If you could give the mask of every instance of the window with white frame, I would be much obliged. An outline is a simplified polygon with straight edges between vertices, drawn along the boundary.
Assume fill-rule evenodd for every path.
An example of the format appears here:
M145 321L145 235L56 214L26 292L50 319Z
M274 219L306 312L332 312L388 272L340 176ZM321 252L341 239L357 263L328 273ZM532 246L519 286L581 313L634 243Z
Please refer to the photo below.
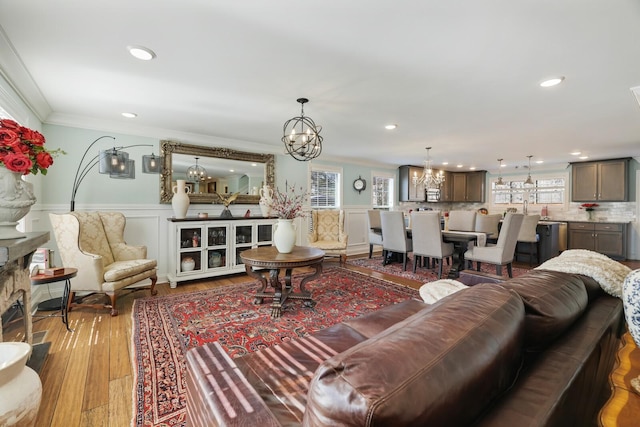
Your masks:
M548 176L540 176L533 179L534 185L524 185L525 178L511 180L503 178L504 185L497 186L494 179L491 184L492 200L494 205L513 205L522 204L525 199L529 205L560 205L565 204L567 177L558 175L550 175Z
M312 166L311 173L310 203L312 208L339 208L341 204L340 191L342 170L338 168L333 168L325 166Z
M381 208L388 209L393 207L394 195L393 188L394 190L394 175L374 172L372 176L372 206L375 208Z

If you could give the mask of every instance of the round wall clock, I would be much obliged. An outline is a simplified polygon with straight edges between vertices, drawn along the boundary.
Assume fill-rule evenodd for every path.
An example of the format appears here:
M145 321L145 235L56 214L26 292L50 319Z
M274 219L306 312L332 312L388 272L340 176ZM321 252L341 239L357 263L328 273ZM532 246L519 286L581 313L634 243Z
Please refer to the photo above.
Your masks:
M353 188L360 193L362 191L366 188L366 181L359 176L353 183Z

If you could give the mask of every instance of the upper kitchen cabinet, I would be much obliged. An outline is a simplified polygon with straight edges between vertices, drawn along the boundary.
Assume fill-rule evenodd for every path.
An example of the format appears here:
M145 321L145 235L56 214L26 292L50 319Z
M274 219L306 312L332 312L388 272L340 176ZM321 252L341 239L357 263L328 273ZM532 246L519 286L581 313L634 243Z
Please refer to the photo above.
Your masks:
M602 201L612 202L617 201L628 201L628 164L629 158L619 159L589 162L572 163L572 201L577 202Z
M485 181L486 171L478 171L474 172L455 172L450 174L451 182L451 199L443 201L462 202L476 202L483 203L485 200Z
M426 195L424 183L418 183L414 185L414 177L421 177L424 168L415 166L406 165L399 168L399 201L404 202L408 201L423 202L426 200Z

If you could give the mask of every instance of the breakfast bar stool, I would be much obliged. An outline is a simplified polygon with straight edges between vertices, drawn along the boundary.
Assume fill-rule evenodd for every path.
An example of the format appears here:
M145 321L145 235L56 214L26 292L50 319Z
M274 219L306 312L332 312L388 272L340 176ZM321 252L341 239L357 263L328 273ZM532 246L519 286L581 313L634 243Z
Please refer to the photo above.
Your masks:
M528 256L529 264L531 266L533 265L534 255L535 257L535 263L539 264L539 236L537 232L537 226L540 219L540 215L525 215L518 235L517 247L516 248L517 255L522 254ZM525 245L528 247L528 251L523 251L521 247Z

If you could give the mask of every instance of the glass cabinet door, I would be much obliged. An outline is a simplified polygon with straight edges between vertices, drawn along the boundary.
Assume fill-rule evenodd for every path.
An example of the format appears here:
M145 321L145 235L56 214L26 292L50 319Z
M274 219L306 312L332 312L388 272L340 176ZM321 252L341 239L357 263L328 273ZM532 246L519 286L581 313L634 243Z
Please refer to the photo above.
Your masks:
M257 242L258 246L268 246L272 244L273 228L273 224L258 224L257 229Z
M180 273L185 273L202 271L203 267L202 260L202 228L198 226L199 227L188 227L180 228L178 233L180 249L178 259L179 257L179 269Z
M208 241L206 255L207 268L214 269L227 267L227 247L229 232L229 225L212 225L207 227L207 239Z

